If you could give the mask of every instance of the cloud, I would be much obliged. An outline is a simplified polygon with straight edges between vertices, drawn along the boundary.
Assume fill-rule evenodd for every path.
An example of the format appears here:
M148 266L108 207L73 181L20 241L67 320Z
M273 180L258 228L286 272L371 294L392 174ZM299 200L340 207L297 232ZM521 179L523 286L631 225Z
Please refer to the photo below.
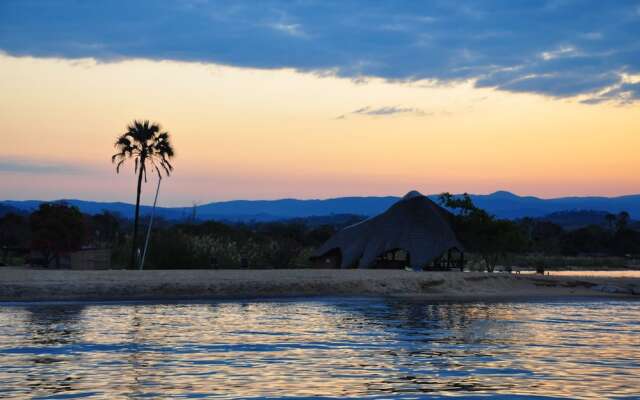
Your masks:
M27 159L12 157L8 158L4 157L0 162L0 173L20 173L44 175L60 174L65 175L70 175L85 174L95 172L95 169L88 166L75 163L64 163L55 161L43 160Z
M392 106L381 107L375 108L367 106L353 111L347 114L340 115L335 119L346 119L348 115L380 116L392 116L402 114L410 114L418 116L423 116L432 115L432 113L428 113L420 109L415 108Z
M552 59L563 57L570 57L576 55L577 52L575 48L571 46L565 46L555 50L549 51L545 51L540 54L540 57L545 61L554 60Z
M623 75L640 75L640 6L637 1L566 0L512 1L499 0L450 2L437 0L426 2L402 1L371 2L367 0L312 0L292 2L284 0L244 1L201 1L179 2L157 0L88 2L17 0L0 1L0 49L12 55L75 58L92 57L100 61L140 58L206 62L253 68L289 68L321 74L329 73L358 80L367 77L409 81L426 79L440 82L470 80L480 86L515 92L537 93L554 97L583 96L596 98L609 87L624 85ZM639 99L637 91L630 90L631 102Z
M626 104L631 103L640 98L640 82L628 83L617 84L602 92L580 101L585 104L598 104L606 102L613 102L621 104Z
M303 30L300 24L293 24L277 23L268 25L276 30L284 33L291 36L298 37L305 37L307 36Z

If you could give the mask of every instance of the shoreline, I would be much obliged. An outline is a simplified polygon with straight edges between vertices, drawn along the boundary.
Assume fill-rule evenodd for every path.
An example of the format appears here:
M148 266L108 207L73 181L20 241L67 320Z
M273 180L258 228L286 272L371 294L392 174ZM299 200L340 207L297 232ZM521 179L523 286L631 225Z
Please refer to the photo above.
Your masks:
M364 297L370 296L411 298L430 301L502 301L589 297L640 299L640 278L614 278L610 277L535 275L474 272L418 272L399 270L274 269L266 270L114 270L92 271L3 268L0 272L0 302L70 301L153 301L261 299L329 297L333 296Z

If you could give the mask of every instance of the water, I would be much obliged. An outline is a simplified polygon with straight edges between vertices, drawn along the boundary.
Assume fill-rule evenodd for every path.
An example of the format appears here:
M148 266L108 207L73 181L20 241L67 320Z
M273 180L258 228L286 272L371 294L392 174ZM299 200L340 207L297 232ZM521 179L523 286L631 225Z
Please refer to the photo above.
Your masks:
M408 300L335 298L331 299L217 302L207 303L90 303L0 304L0 398L117 398L282 397L370 397L470 396L505 395L593 398L614 397L640 397L640 302L596 300L535 302L432 304Z
M621 271L617 270L591 270L559 271L551 270L547 271L550 275L557 276L593 277L616 278L640 278L640 270L625 270ZM534 274L536 271L522 271L522 273L527 273Z

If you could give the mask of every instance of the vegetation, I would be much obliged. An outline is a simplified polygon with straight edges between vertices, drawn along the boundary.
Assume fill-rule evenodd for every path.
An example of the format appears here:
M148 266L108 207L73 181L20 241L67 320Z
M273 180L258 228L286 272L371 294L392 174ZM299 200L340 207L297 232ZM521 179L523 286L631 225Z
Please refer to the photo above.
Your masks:
M493 272L496 266L507 254L522 251L526 248L526 242L524 236L518 226L513 221L496 219L485 211L476 207L468 194L459 197L455 197L449 193L443 193L440 197L440 203L445 207L455 212L452 217L454 222L454 229L463 245L468 251L480 255L484 262L487 271Z
M65 253L71 252L79 249L85 241L86 235L86 228L83 215L77 208L68 206L63 204L47 203L40 205L38 210L31 214L30 218L31 244L31 248L39 252L42 256L42 261L43 265L48 265L54 260L56 267L60 268L60 256Z
M2 253L0 263L6 265L16 262L13 257L20 256L26 255L26 247L31 241L31 232L28 221L28 217L22 215L17 213L9 212L0 217L0 246Z
M198 223L189 222L172 224L162 220L151 236L148 263L152 268L209 268L249 266L253 268L285 268L310 266L309 257L313 249L328 239L336 231L335 227L325 225L312 227L296 222L289 222L231 225L210 221ZM117 263L122 260L113 260Z
M157 124L150 124L148 120L142 122L135 120L127 128L127 132L118 137L114 145L118 152L112 156L112 162L116 164L116 172L119 173L120 168L125 161L133 159L135 164L134 172L138 174L137 180L136 203L130 260L129 265L134 266L136 259L139 219L139 214L142 179L147 180L147 170L151 169L157 173L158 179L162 179L162 170L168 177L173 169L170 160L174 155L174 151L170 142L169 133L161 131L161 127Z
M523 267L557 267L580 266L589 267L620 266L633 263L632 258L640 256L640 232L631 228L626 222L629 217L625 212L606 219L602 216L605 223L569 230L544 219L500 220L475 207L467 196L455 197L444 193L441 203L450 209L454 227L467 252L468 268L494 270L497 265L515 265ZM243 266L254 268L269 267L278 268L309 267L312 252L338 230L359 220L357 216L340 216L339 218L317 217L270 223L235 224L210 221L201 222L188 219L181 221L156 220L150 241L147 263L150 268L237 268ZM24 262L30 250L46 255L50 263L55 257L84 245L112 248L112 267L117 268L128 266L134 226L133 221L108 213L93 215L82 215L77 209L61 204L44 204L30 216L9 212L0 218L0 247L3 251L1 263L14 265ZM148 224L148 218L141 218L140 223L143 227Z
M550 265L564 267L574 261L574 266L606 266L616 262L620 265L622 259L640 254L640 232L629 227L630 215L626 212L622 212L617 215L603 213L603 220L601 224L587 226L576 229L567 230L545 218L539 219L526 218L514 221L497 219L475 206L468 195L456 196L444 192L440 197L440 203L453 212L452 218L457 235L467 250L480 256L484 263L487 271L493 271L499 262L508 265L531 266Z

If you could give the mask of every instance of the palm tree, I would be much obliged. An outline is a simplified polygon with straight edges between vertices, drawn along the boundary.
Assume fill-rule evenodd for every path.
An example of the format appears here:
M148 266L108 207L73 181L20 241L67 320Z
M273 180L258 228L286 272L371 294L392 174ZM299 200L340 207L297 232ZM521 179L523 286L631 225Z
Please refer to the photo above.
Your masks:
M175 155L167 132L161 132L160 124L150 124L148 120L142 121L134 120L127 128L126 132L117 138L115 145L118 152L112 156L112 163L116 163L116 172L119 173L120 168L127 159L134 159L135 165L134 171L138 174L137 183L137 193L130 265L135 265L135 256L138 232L140 200L142 180L147 180L147 168L155 170L161 180L163 170L167 177L174 170L169 160Z

